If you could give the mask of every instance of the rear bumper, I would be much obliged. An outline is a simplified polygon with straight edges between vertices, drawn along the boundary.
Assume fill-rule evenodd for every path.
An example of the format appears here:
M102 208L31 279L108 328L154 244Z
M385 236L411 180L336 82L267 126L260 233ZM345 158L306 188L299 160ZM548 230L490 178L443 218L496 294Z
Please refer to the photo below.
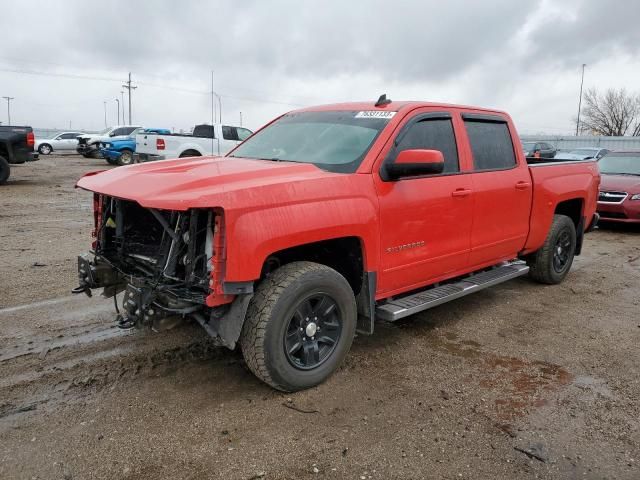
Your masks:
M627 199L619 204L615 204L603 202L598 202L597 207L597 211L600 216L601 221L624 223L640 223L640 201Z
M133 158L134 158L134 162L138 163L145 162L161 160L165 160L166 156L162 155L158 155L142 153L134 153Z
M21 164L27 162L36 161L39 159L39 155L37 152L31 151L21 148L13 151L13 155L9 155L7 159L8 163L13 164Z

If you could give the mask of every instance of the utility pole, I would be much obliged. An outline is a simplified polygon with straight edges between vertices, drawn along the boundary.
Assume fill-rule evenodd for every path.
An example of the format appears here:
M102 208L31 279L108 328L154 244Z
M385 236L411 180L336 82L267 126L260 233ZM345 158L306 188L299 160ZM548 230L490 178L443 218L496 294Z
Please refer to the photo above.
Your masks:
M3 96L2 98L6 100L7 102L7 111L8 121L8 125L11 125L10 106L10 101L14 99L16 97Z
M221 95L220 95L216 93L216 96L218 100L219 121L220 125L222 122L222 106Z
M577 119L576 132L576 136L580 135L579 134L580 119L582 95L583 91L584 75L586 64L582 64L582 73L580 91L579 102Z
M212 156L214 152L214 145L215 145L214 141L217 140L217 154L220 155L220 135L215 134L216 130L215 125L216 118L215 117L215 97L218 95L215 93L214 80L214 72L212 69L211 74L211 105L212 123L212 127L214 134L212 138Z
M240 120L240 124L241 128L243 126L242 123L243 119L242 118L242 113L240 110L239 114Z
M117 125L120 121L120 102L118 98L115 98L115 100L117 104L117 119L116 123Z
M124 125L125 121L125 110L124 95L124 91L120 91L121 95L122 113L122 125ZM118 123L120 123L120 119L118 119Z
M103 101L104 107L104 121L105 127L106 129L108 125L107 124L107 102L105 101Z
M126 84L122 85L122 86L128 90L128 101L129 121L129 125L133 124L132 123L132 119L131 100L131 96L132 90L137 88L137 86L132 86L131 73L130 71L128 75L128 80Z

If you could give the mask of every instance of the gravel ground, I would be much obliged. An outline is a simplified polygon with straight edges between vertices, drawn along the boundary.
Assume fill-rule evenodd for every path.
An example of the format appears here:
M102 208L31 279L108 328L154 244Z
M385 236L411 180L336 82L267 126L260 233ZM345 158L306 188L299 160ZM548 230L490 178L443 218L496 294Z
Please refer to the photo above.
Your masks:
M90 246L91 196L72 186L82 173L106 167L102 160L49 156L36 163L13 167L10 183L0 188L0 235L2 247L0 287L0 478L13 479L191 479L214 478L237 479L331 478L340 479L499 478L640 479L640 351L640 228L600 229L588 235L583 254L562 286L541 286L522 278L394 324L377 323L375 336L357 338L345 364L327 383L307 391L288 395L271 390L248 373L239 354L214 347L198 326L188 325L160 334L142 331L124 332L114 329L112 303L101 298L71 297L69 292L76 284L75 257Z

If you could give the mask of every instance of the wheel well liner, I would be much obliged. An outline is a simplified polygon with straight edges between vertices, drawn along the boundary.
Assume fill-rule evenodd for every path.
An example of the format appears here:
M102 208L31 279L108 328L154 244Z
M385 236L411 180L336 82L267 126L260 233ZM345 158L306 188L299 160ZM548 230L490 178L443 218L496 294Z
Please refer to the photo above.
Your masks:
M581 198L575 198L577 199L566 200L558 203L555 210L555 214L559 214L567 216L572 220L577 227L582 219L583 206L584 202Z
M564 215L570 218L573 222L576 228L576 250L575 255L580 255L583 243L585 219L583 216L583 207L584 203L583 199L577 198L573 199L567 200L561 202L556 205L555 214Z
M363 250L361 240L356 237L343 237L315 242L292 247L271 254L265 261L262 268L261 277L265 276L280 266L296 261L311 261L329 266L343 275L353 289L354 295L359 294L363 284L364 273Z

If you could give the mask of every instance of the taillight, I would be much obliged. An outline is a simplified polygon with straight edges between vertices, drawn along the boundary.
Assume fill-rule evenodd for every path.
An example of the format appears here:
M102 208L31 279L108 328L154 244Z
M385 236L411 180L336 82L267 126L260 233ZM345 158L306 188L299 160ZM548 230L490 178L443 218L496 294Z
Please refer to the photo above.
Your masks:
M165 143L164 139L160 138L159 138L157 139L156 140L156 149L159 150L164 150L165 148Z
M35 136L33 132L28 132L27 135L27 145L30 146L34 146L35 144Z

